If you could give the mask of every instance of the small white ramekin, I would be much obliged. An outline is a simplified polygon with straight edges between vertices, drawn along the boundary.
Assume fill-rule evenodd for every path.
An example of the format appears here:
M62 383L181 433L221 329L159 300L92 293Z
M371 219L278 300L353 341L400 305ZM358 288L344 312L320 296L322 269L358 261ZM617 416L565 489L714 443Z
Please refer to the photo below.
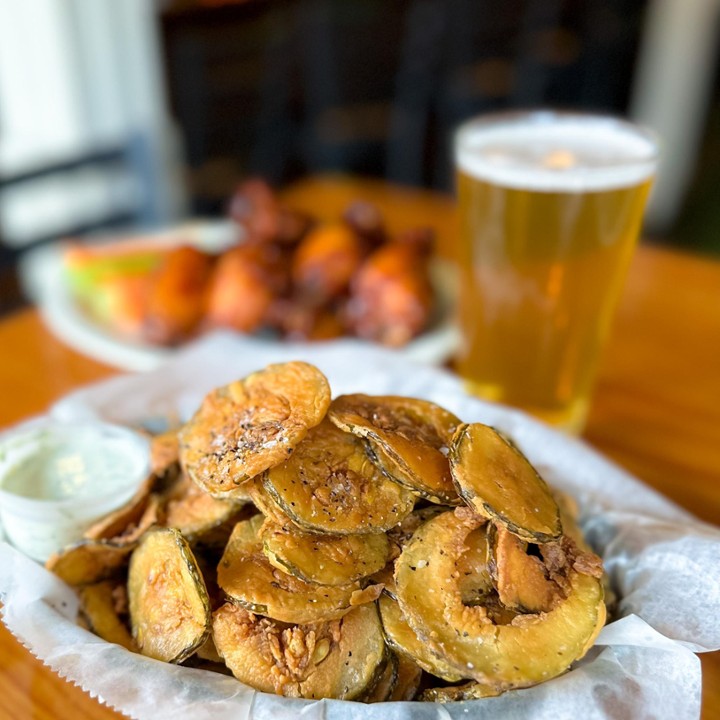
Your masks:
M0 434L0 520L7 540L31 558L43 562L54 552L82 537L83 532L96 520L127 502L150 472L149 442L147 438L127 428L102 422L61 422L48 418L39 418ZM59 477L58 482L43 482L42 477Z

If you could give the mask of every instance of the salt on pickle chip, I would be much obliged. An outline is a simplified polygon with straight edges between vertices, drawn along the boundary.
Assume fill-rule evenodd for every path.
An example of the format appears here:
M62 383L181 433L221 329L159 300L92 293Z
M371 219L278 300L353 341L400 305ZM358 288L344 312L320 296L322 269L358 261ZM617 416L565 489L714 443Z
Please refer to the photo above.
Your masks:
M362 440L352 434L344 432L328 420L324 421L311 430L292 456L285 462L269 470L262 479L264 488L282 510L295 524L309 532L343 535L348 534L381 533L395 526L413 510L415 498L410 492L388 478L368 457Z
M391 479L431 502L442 504L459 504L460 500L453 484L447 457L450 440L460 420L450 412L428 401L394 396L375 396L353 394L337 397L331 405L328 416L338 427L367 440L372 459Z
M327 379L316 367L303 362L289 362L269 366L240 380L214 390L206 396L200 408L189 422L180 430L180 458L183 466L194 481L210 494L225 497L244 492L239 486L289 457L308 431L323 419L330 403L330 389Z

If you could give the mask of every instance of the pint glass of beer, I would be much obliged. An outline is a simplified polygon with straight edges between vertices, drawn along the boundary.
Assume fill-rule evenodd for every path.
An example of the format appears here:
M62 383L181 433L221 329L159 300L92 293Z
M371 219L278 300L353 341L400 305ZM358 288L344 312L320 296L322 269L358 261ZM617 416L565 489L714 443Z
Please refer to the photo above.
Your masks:
M462 341L456 366L471 391L488 399L519 407L569 432L580 432L586 418L594 375L637 238L657 161L657 143L651 134L625 121L599 116L545 112L493 114L467 122L458 130L455 141L460 231L458 247L460 274L459 319Z

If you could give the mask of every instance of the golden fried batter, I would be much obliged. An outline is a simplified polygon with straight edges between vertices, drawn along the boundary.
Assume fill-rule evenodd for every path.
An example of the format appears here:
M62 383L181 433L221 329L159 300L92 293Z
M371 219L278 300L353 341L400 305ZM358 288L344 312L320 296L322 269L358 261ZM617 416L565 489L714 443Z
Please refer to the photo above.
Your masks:
M327 417L339 427L369 441L372 458L390 478L430 501L445 504L458 504L459 500L451 475L447 456L451 438L460 421L451 413L429 401L391 396L373 396L355 394L340 396L333 401Z
M298 525L310 531L337 534L357 534L385 531L398 523L411 512L415 500L409 492L387 478L368 458L361 440L351 434L342 431L327 419L311 430L292 456L286 462L271 469L264 478L264 487L286 514Z
M244 495L244 490L237 488L245 482L289 457L308 431L322 420L330 403L330 390L327 380L318 369L304 362L290 362L270 366L241 380L215 390L207 395L197 413L180 432L180 460L192 479L209 493L220 496Z
M293 697L354 699L374 683L385 654L382 632L374 604L357 608L340 620L300 625L292 625L260 617L229 603L215 612L213 620L213 635L218 651L237 678L248 685L262 691Z

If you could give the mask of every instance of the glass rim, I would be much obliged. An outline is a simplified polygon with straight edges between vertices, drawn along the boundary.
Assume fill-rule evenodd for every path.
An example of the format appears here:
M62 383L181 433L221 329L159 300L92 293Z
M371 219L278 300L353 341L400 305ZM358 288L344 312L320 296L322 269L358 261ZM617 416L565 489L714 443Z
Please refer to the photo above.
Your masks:
M504 177L517 176L524 171L521 167L509 168L494 167L482 159L482 152L476 153L482 147L486 134L516 128L561 127L565 125L577 128L582 125L609 133L616 132L627 141L642 144L641 149L626 155L619 154L606 163L597 165L581 163L568 171L578 179L585 178L585 182L604 184L606 178L613 172L624 171L650 178L657 173L661 151L661 143L658 134L650 128L617 115L609 113L541 108L495 111L469 117L457 126L453 135L453 156L455 169L464 169L472 175L478 174L468 169L470 163L477 163L474 167L484 167L478 177L486 180L514 186L517 181L516 177L506 182L489 178L500 172ZM591 188L565 186L561 181L562 177L571 178L561 170L534 166L532 170L541 173L549 182L548 188L526 188L535 190L554 189L571 192L588 190Z
M609 126L615 126L625 129L633 134L646 140L651 144L656 154L659 150L660 142L658 134L648 126L631 120L622 116L611 113L584 111L531 108L527 109L485 112L468 118L458 125L455 131L456 136L463 133L472 128L485 126L489 127L502 124L518 124L529 121L534 125L549 124L558 120L563 121L592 121Z

